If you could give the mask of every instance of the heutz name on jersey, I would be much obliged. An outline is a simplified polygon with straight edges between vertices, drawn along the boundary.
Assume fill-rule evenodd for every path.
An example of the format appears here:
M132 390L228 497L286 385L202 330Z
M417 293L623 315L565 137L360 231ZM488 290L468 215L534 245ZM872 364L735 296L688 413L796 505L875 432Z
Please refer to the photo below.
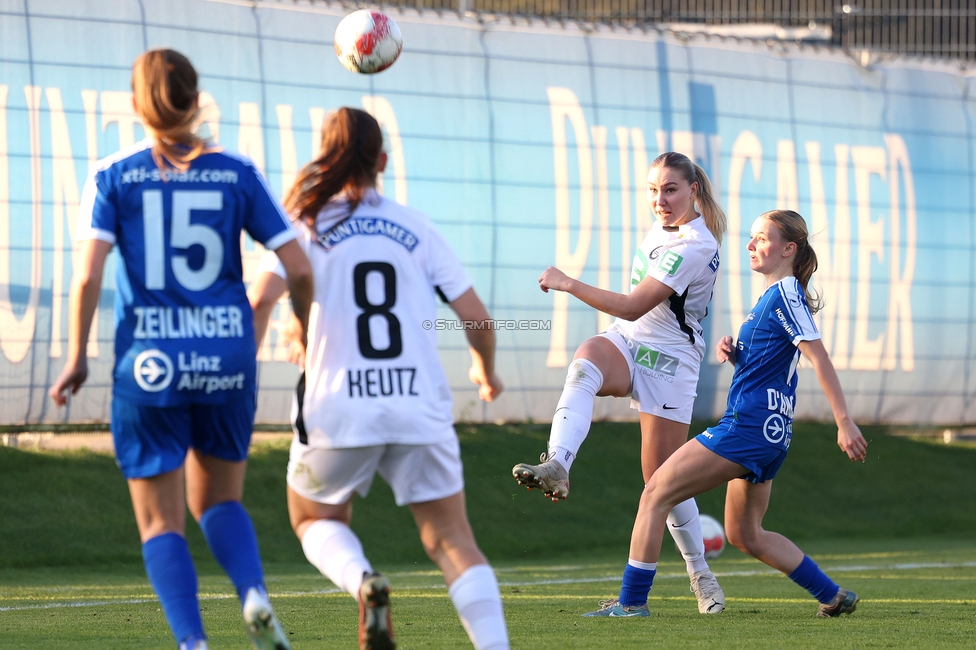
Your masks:
M370 368L347 369L348 398L366 398L416 396L421 395L417 390L420 385L416 385L417 371L416 367L368 367Z
M176 365L167 353L157 349L147 349L136 356L133 366L133 373L136 384L146 392L157 393L169 388L179 373L179 378L176 382L176 391L198 391L208 394L218 391L235 390L243 390L246 377L244 372L221 374L222 360L218 355L199 355L195 352L178 352Z

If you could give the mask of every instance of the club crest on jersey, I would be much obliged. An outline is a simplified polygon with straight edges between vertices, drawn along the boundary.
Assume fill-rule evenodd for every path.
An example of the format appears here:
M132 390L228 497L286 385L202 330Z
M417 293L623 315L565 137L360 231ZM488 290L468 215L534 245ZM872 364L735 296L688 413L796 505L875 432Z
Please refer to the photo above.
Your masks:
M134 378L138 386L147 392L159 392L166 389L172 381L174 376L174 366L172 360L163 352L157 349L147 349L138 354L134 360L133 369Z
M359 235L384 236L404 246L408 251L412 252L419 242L418 237L406 228L392 221L379 217L352 217L341 221L324 232L318 234L316 240L318 244L328 251L347 239Z

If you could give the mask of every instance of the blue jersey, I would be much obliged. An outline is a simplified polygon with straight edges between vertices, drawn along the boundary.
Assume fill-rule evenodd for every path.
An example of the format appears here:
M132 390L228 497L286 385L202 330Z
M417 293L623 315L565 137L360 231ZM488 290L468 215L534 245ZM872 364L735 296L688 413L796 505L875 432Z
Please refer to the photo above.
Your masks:
M796 371L800 356L799 342L819 339L820 335L814 323L802 288L794 276L789 276L767 288L740 328L735 353L736 366L729 392L727 410L719 426L727 426L729 431L747 439L786 450L790 444L796 395L797 376Z
M252 315L242 279L241 232L245 229L254 239L272 250L297 236L257 169L248 158L222 152L207 153L192 161L188 172L160 171L152 160L150 139L99 162L88 179L81 198L78 239L100 239L118 246L121 259L116 276L114 394L145 406L176 406L188 404L220 404L254 388L255 346Z

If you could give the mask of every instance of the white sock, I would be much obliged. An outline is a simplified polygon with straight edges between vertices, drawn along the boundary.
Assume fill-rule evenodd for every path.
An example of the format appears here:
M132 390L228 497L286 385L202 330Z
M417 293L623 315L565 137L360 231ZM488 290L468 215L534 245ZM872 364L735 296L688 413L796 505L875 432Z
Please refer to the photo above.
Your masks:
M708 565L704 557L704 548L703 537L697 504L693 497L676 505L670 512L667 519L668 529L685 561L687 569L689 575L708 569Z
M347 525L339 521L327 519L319 519L306 529L301 541L303 550L309 562L338 587L358 600L364 573L372 573L372 568L365 555L360 541Z
M581 445L587 436L591 424L594 400L603 383L603 375L595 365L586 359L577 359L570 364L562 393L554 413L549 441L550 456L569 471Z
M628 565L644 570L649 571L656 571L658 563L657 562L649 563L638 561L628 557Z
M448 593L457 611L462 624L476 650L509 650L509 643L499 588L493 569L488 565L476 565L467 569L449 586Z

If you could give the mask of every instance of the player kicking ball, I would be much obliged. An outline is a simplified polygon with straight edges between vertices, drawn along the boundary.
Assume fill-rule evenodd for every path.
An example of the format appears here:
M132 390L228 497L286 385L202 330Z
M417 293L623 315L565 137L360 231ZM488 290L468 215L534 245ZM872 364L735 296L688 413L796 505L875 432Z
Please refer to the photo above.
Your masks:
M569 367L553 419L547 452L542 455L540 464L517 464L512 471L520 485L539 489L555 502L569 495L569 471L590 429L595 396L631 397L631 406L639 411L641 434L641 467L645 484L669 456L687 441L701 365L706 351L702 328L719 268L719 244L727 228L725 215L714 199L710 182L704 171L683 154L668 151L653 160L647 175L647 196L657 218L633 259L629 294L621 294L589 286L550 266L538 280L542 291L564 291L616 319L608 329L579 346ZM691 498L675 504L668 517L669 529L685 561L691 588L702 614L719 614L725 609L724 592L707 564L697 503ZM636 570L648 570L646 565L631 557L628 564Z
M790 445L797 384L796 368L801 354L810 361L830 405L838 429L837 444L851 460L864 462L867 443L849 414L839 380L811 316L820 306L819 297L808 298L808 283L817 266L817 257L809 242L806 224L800 215L787 209L764 213L753 223L749 245L750 268L764 276L766 289L741 326L737 341L726 335L716 347L717 360L735 365L726 413L719 423L686 443L666 460L644 488L633 533L630 556L650 566L649 570L625 570L619 597L587 616L648 616L647 598L654 579L668 514L675 504L728 482L725 517L728 541L747 554L781 571L820 602L816 615L831 618L854 611L859 600L855 593L839 587L788 538L762 528L762 521L769 503L773 479L785 460Z

